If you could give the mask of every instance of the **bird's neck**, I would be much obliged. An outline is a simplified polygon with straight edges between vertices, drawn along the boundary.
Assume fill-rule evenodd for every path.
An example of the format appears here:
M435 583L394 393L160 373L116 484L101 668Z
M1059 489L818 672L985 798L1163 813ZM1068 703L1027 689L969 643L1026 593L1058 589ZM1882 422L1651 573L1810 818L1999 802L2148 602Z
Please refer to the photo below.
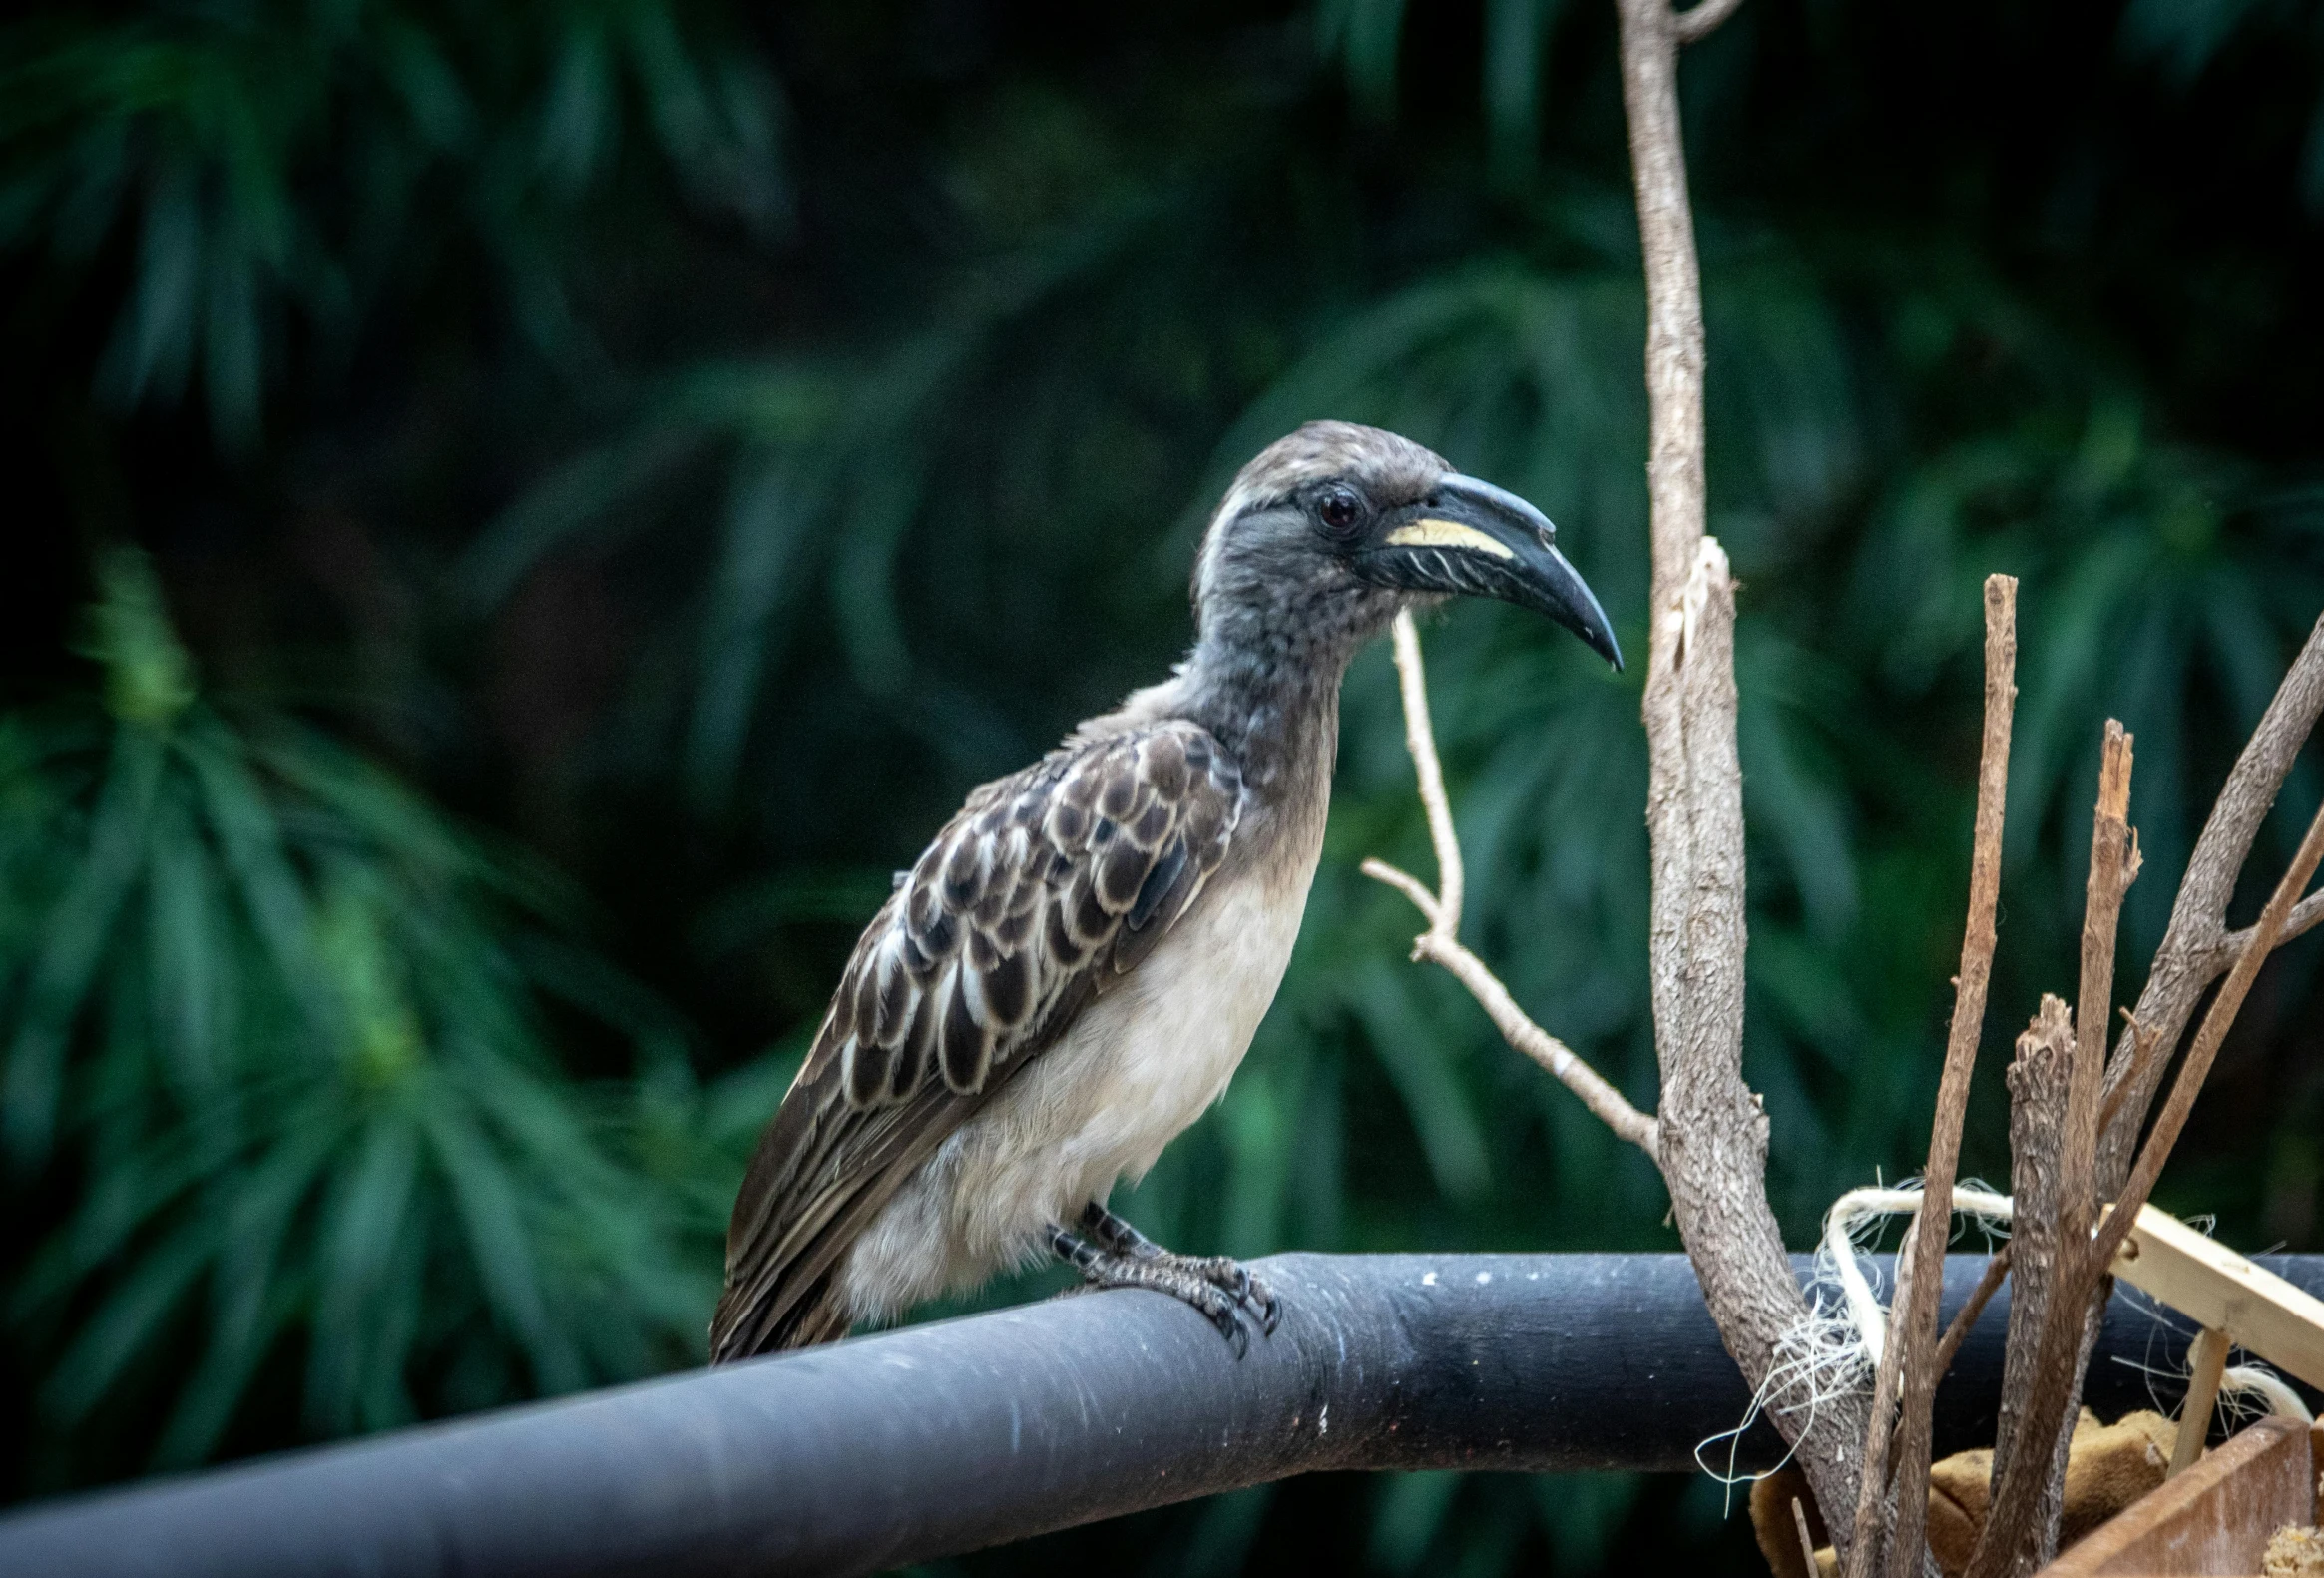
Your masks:
M1327 801L1337 739L1339 689L1352 648L1342 652L1339 644L1304 643L1261 628L1221 631L1206 629L1177 680L1179 712L1208 731L1239 760L1243 782L1264 805L1320 810Z

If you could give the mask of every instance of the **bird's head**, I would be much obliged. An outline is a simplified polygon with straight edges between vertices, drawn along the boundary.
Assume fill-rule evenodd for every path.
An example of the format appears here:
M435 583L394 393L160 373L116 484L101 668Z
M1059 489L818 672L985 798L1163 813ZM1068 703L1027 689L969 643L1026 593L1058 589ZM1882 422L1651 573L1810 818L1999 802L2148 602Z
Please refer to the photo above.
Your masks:
M1610 623L1591 590L1554 545L1555 528L1540 510L1510 492L1460 473L1428 449L1390 432L1345 422L1316 421L1272 444L1241 469L1210 524L1194 571L1193 596L1202 632L1264 641L1329 642L1349 650L1380 631L1401 608L1451 595L1487 596L1530 608L1565 626L1619 670L1623 662Z

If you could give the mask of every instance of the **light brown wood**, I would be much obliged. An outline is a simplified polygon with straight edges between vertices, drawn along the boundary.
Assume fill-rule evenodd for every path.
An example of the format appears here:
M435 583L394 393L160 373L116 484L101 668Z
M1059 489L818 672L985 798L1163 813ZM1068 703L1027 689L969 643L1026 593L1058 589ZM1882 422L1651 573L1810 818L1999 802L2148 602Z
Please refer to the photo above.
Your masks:
M2308 1521L2313 1507L2312 1468L2307 1427L2297 1420L2272 1417L2256 1422L2189 1469L2138 1501L2042 1570L2039 1578L2175 1578L2180 1575L2257 1574L2269 1540L2279 1527Z
M2199 1332L2189 1351L2190 1379L2182 1408L2167 1477L2175 1477L2198 1461L2208 1436L2230 1344L2224 1333L2208 1326Z
M2204 1329L2222 1331L2229 1340L2311 1385L2324 1386L2324 1303L2164 1213L2150 1207L2142 1209L2112 1262L2111 1273L2192 1318Z

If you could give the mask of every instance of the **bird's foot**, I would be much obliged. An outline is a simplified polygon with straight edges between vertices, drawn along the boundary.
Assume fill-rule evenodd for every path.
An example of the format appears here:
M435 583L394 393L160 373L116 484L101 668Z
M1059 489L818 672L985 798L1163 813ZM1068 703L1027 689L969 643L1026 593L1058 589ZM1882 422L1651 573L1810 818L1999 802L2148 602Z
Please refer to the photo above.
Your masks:
M1281 1303L1267 1285L1232 1258L1183 1256L1162 1248L1095 1201L1085 1208L1080 1229L1104 1251L1124 1261L1166 1268L1182 1276L1193 1278L1229 1296L1239 1311L1246 1312L1257 1321L1261 1334L1271 1336L1281 1320Z

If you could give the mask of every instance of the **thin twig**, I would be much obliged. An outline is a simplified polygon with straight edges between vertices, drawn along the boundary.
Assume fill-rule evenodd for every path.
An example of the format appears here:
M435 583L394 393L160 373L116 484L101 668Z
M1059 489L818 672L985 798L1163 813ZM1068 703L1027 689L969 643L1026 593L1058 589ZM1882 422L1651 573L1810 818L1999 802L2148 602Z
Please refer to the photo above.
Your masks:
M1702 0L1687 11L1672 13L1670 24L1673 37L1682 45L1694 43L1707 36L1732 16L1740 7L1742 0Z
M2134 741L2117 720L2105 724L2098 794L2093 816L2081 955L2080 993L2077 1001L2075 1053L2071 1064L2061 1170L2061 1242L2077 1260L2088 1241L2097 1207L2095 1167L2117 929L2122 897L2135 873L2137 856L2126 825Z
M1894 1435L1893 1422L1904 1350L1902 1342L1886 1341L1875 1369L1875 1381L1864 1439L1852 1531L1840 1569L1847 1578L1865 1578L1879 1566L1895 1512L1889 1470ZM1896 1262L1896 1285L1892 1304L1901 1305L1911 1299L1916 1269L1912 1249L1922 1236L1921 1229L1933 1220L1924 1210L1912 1217Z
M1986 1268L1968 1300L1949 1324L1939 1343L1932 1367L1939 1380L1948 1373L1969 1333L2007 1278L2011 1262L2011 1245L2005 1244L1989 1258Z
M1919 1578L1922 1566L1927 1498L1914 1492L1930 1471L1932 1395L1945 1366L1931 1364L1945 1250L1971 1080L1981 1035L1995 946L2009 757L2016 692L2015 578L1996 574L1985 581L1986 659L1984 721L1967 920L1953 1011L1918 1219L1927 1230L1914 1235L1911 1299L1900 1301L1902 1320L1891 1324L1895 1345L1900 1349L1899 1442L1893 1466L1895 1525L1887 1546L1890 1578ZM2103 1025L2093 1038L2092 1067L2103 1057ZM1876 1410L1872 1428L1877 1432L1884 1422Z
M2287 917L2275 944L2281 946L2304 935L2324 920L2324 890L2301 899ZM2247 949L2257 930L2256 925L2224 934L2214 946L2210 958L2216 967L2214 973L2225 973Z
M1483 1007L1509 1044L1562 1082L1619 1137L1643 1149L1650 1158L1657 1156L1658 1126L1653 1118L1637 1110L1616 1088L1570 1048L1527 1016L1492 970L1461 943L1430 930L1416 938L1413 958L1438 964L1454 976ZM1406 873L1369 858L1361 866L1364 873L1400 889L1428 914L1433 903L1424 903L1426 889Z
M1427 918L1430 928L1415 939L1413 958L1439 964L1461 982L1486 1011L1511 1046L1531 1058L1574 1092L1588 1109L1619 1136L1655 1156L1658 1136L1655 1120L1640 1112L1579 1056L1527 1016L1492 970L1457 939L1461 853L1443 786L1426 697L1425 671L1418 639L1408 615L1400 615L1394 629L1394 651L1405 711L1407 739L1439 862L1440 890L1434 893L1412 875L1373 857L1362 861L1362 872L1401 891Z
M1820 1564L1817 1560L1816 1549L1801 1498L1795 1496L1789 1499L1795 1530L1801 1546L1806 1578L1818 1578Z
M2013 1345L2034 1352L2022 1391L2017 1427L2007 1445L1997 1440L1990 1515L1968 1565L1969 1578L1993 1578L2028 1570L2056 1543L2047 1503L2056 1451L2075 1415L2082 1338L2088 1324L2090 1298L2107 1263L2091 1259L2089 1248L2096 1211L2097 1151L2115 944L2122 894L2137 872L2137 858L2126 820L2133 757L2131 738L2114 719L2106 722L2093 819L2081 956L2081 985L2058 1150L2055 1254L2038 1321L2013 1319ZM2021 1196L2019 1227L2039 1226L2039 1216Z
M2319 620L2291 665L2219 792L2187 863L2165 932L2134 1010L2141 1037L2150 1038L2154 1055L2141 1072L2130 1068L2140 1041L2125 1031L2108 1071L2108 1086L2126 1091L2100 1139L2097 1172L2101 1195L2118 1195L2130 1167L2156 1089L2204 991L2247 953L2248 937L2231 938L2225 928L2225 912L2257 832L2324 706L2324 619ZM2324 912L2324 901L2296 917L2305 925Z
M1399 680L1408 749L1414 762L1420 797L1425 810L1438 867L1438 886L1430 918L1432 933L1449 941L1458 934L1464 899L1464 867L1435 745L1417 629L1410 611L1399 611L1392 625L1392 643Z
M2215 997L2112 1212L2091 1246L2090 1260L2097 1267L2107 1267L2143 1206L2186 1122L2195 1099L2263 961L2277 943L2298 895L2305 890L2324 854L2324 807L2319 808L2288 870L2280 880L2255 927L2253 938Z

